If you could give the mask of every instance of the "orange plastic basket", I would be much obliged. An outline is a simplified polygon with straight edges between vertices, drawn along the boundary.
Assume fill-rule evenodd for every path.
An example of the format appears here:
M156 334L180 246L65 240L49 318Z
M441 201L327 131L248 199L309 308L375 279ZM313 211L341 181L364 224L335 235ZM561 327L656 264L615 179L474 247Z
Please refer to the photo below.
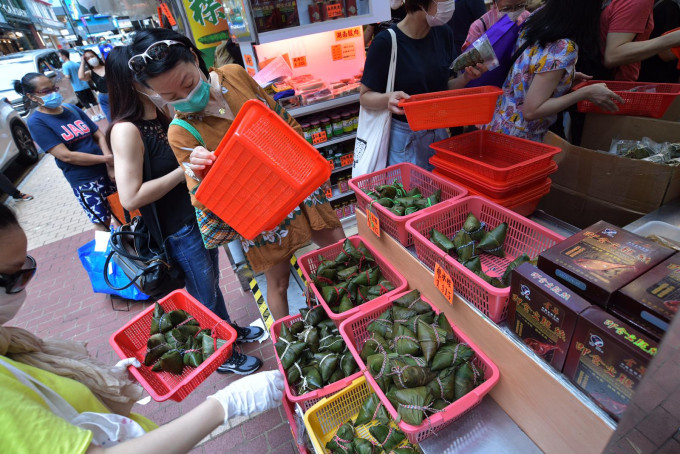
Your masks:
M301 136L264 103L250 99L242 108L215 152L217 159L196 193L196 199L245 238L251 240L265 231L273 229L315 190L330 178L330 168L327 161Z
M415 131L461 126L484 124L489 123L492 119L498 97L502 94L502 90L496 87L488 86L461 89L414 95L398 104L404 109L410 128Z
M574 91L593 84L605 83L608 88L624 99L624 104L616 102L619 109L617 112L608 112L601 109L589 100L578 102L578 112L589 112L602 114L636 116L656 118L661 118L680 92L680 84L630 82L608 81L596 81L592 80L580 84L574 87ZM650 92L644 90L654 90Z
M168 372L152 372L151 368L143 365L139 368L129 367L130 372L155 401L173 400L178 402L183 400L200 384L231 356L233 344L237 337L236 331L226 322L222 320L195 299L184 290L177 290L157 302L166 312L174 310L184 310L194 317L199 323L201 329L211 329L217 339L225 340L226 344L222 346L206 361L196 368L185 366L182 375L175 375ZM143 363L146 352L154 306L151 305L112 335L109 340L110 344L121 359L133 357Z

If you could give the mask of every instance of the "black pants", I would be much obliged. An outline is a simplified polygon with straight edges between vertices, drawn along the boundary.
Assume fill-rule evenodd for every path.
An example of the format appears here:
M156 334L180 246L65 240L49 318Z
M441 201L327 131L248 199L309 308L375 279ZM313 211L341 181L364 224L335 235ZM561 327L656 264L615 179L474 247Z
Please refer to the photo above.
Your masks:
M17 198L22 194L4 174L0 172L0 191L1 191L15 198Z

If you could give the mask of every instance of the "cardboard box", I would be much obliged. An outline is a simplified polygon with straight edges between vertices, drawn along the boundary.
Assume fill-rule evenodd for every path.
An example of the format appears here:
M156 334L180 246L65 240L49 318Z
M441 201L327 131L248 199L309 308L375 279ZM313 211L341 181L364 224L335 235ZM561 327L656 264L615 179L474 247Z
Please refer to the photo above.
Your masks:
M537 266L566 285L575 292L589 301L606 309L614 293L672 255L674 251L645 238L631 233L603 221L601 221L587 228L540 254Z
M675 254L663 262L621 289L615 295L612 302L612 311L626 318L630 318L634 325L638 325L658 340L665 334L672 319L677 312L680 301L680 254Z
M579 317L569 350L563 372L574 384L592 397L595 402L617 420L625 410L638 384L642 379L650 361L656 355L658 344L619 319L597 307L593 306L584 311Z
M508 310L508 324L522 340L549 363L558 371L562 371L574 331L578 315L592 305L528 262L513 270Z
M680 130L678 123L637 117L625 117L587 114L581 146L574 146L552 133L547 134L545 140L547 144L560 147L563 151L554 158L559 170L551 177L555 194L549 194L540 205L546 212L570 223L582 227L602 219L620 225L631 222L631 216L643 215L680 196L680 169L665 165L624 158L608 153L612 139L638 140L645 136L660 142L680 142ZM567 217L562 214L565 209L561 202L568 197L576 206ZM608 208L603 215L596 215L598 203Z

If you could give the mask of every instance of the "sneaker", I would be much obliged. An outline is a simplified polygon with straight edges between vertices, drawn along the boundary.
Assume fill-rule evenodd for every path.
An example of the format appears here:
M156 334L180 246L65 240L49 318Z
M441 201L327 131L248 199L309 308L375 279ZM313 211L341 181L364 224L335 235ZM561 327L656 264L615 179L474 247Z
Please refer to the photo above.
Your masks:
M16 199L14 200L23 201L28 201L33 200L34 197L28 194L22 193L21 193L17 196L12 198Z
M217 372L222 374L233 373L240 375L248 375L257 371L262 365L262 361L257 357L246 355L234 348L232 355L224 364L217 368Z
M237 336L236 342L241 343L247 343L256 341L265 334L263 328L250 326L248 327L241 327L234 323L231 323L231 325L237 332L238 338Z

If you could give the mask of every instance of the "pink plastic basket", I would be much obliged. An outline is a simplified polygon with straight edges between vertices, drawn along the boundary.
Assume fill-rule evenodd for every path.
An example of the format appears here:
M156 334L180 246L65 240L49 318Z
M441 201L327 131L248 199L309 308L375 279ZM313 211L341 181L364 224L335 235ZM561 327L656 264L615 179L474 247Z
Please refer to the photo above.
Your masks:
M480 254L483 271L491 277L501 277L508 264L524 252L534 258L547 249L562 241L563 237L536 223L510 210L481 197L473 196L458 201L448 202L429 213L408 222L407 228L413 236L418 258L432 271L437 263L449 273L454 282L454 290L469 301L497 324L506 319L509 293L509 288L495 288L434 245L429 239L431 230L435 229L451 238L462 228L469 213L473 213L480 221L485 222L489 231L503 222L508 222L508 229L504 247L506 258L501 258L486 254Z
M285 394L282 398L282 406L289 424L291 433L293 437L293 441L298 449L299 454L314 454L312 451L312 453L308 450L306 445L298 443L298 436L297 425L295 417L295 411L294 404L292 404Z
M385 169L350 180L349 184L351 189L355 192L359 209L365 212L373 200L365 193L380 185L391 184L396 180L408 191L418 187L424 197L428 197L440 188L442 201L458 199L467 195L467 190L453 183L424 170L410 163L401 163ZM403 246L407 247L413 245L413 240L406 230L406 222L411 219L431 209L432 207L404 216L399 216L392 213L386 208L377 204L373 204L370 209L378 216L380 223L380 229L400 241Z
M129 367L128 369L155 401L164 401L170 399L178 402L183 400L201 383L231 356L233 344L238 334L230 325L219 318L184 290L177 290L158 301L162 308L167 312L174 310L184 310L193 316L199 323L201 329L212 329L218 339L227 340L226 344L219 348L208 360L203 362L199 367L185 367L182 375L175 375L168 372L152 372L151 368L143 365L139 368ZM133 357L143 362L146 353L154 307L153 304L127 323L110 337L109 343L121 359Z
M315 274L320 261L318 257L322 256L327 259L332 260L341 252L344 240L331 246L307 253L298 259L298 263L302 271L308 285L316 297L317 301L322 304L328 316L337 323L347 318L360 311L364 306L371 305L378 300L374 300L340 314L334 313L330 308L323 298L321 292L312 282L311 275ZM409 286L406 280L387 260L368 244L362 241L359 236L354 236L349 238L353 245L357 246L361 241L372 254L383 275L391 284L395 286L395 290L391 291L380 297L381 298L398 293L406 289Z
M302 395L298 395L295 389L291 387L287 380L286 373L277 354L276 357L278 367L284 378L286 395L292 404L299 404L305 412L324 397L334 394L349 385L352 381L361 376L361 371L330 384L322 388ZM270 329L273 344L276 343L283 324L289 327L294 323L302 319L302 315L297 314L280 319L273 323Z
M485 381L481 385L448 406L441 412L432 415L429 419L419 426L410 425L402 421L398 425L411 443L419 442L453 422L480 403L482 399L499 381L500 373L496 365L473 343L469 339L458 327L451 323L452 329L461 342L468 344L475 353L476 357L475 364L484 374ZM369 382L394 420L397 420L398 412L387 398L370 373L360 355L363 345L370 336L367 327L370 323L392 307L392 302L407 293L394 296L367 310L353 316L342 323L340 327L340 331L355 359ZM441 312L426 299L422 299L431 305L436 314Z

